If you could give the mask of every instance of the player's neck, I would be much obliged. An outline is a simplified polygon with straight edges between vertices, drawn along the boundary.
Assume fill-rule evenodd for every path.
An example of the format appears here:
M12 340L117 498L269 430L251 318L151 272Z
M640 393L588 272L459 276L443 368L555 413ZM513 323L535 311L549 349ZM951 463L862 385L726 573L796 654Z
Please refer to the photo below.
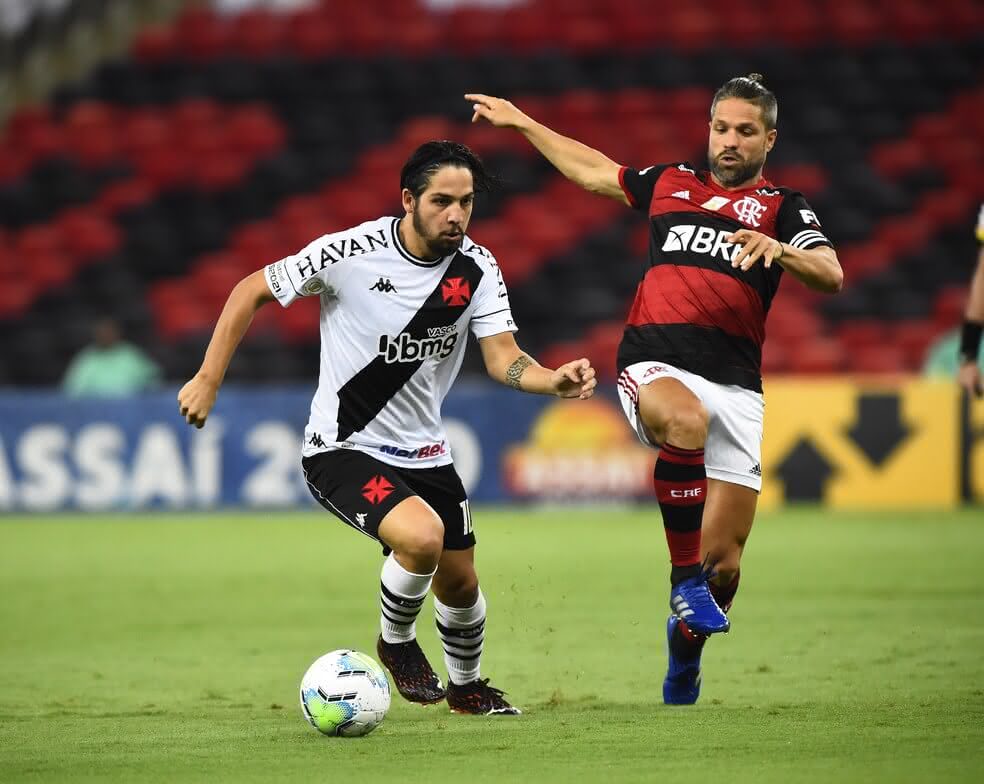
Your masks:
M734 185L726 185L717 178L713 171L709 172L710 180L714 186L722 190L729 191L739 191L748 189L757 186L763 179L763 170L760 169L755 175L742 182Z
M398 227L398 235L401 242L406 250L419 259L427 261L433 261L440 257L433 254L422 237L413 228L412 220L409 215L405 215L400 221Z

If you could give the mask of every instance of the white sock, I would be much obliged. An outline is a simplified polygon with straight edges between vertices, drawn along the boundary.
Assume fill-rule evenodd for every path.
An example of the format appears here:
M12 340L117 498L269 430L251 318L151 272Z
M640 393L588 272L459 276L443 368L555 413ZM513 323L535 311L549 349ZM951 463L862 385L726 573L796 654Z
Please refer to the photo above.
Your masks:
M380 594L381 616L380 620L382 639L388 643L404 643L415 639L415 621L431 583L433 574L414 574L403 568L391 553L382 566Z
M435 596L434 601L437 630L444 647L445 660L450 680L457 685L463 685L480 678L480 661L485 636L486 602L480 588L478 598L473 607L463 608L455 608L445 605Z

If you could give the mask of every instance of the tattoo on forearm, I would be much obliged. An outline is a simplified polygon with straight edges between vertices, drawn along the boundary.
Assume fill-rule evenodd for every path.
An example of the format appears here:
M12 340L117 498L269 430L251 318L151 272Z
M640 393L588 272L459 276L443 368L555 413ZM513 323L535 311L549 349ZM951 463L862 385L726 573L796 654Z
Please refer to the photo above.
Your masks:
M520 389L520 380L526 368L533 364L532 360L526 355L520 355L509 367L506 372L506 380L507 384L516 389Z

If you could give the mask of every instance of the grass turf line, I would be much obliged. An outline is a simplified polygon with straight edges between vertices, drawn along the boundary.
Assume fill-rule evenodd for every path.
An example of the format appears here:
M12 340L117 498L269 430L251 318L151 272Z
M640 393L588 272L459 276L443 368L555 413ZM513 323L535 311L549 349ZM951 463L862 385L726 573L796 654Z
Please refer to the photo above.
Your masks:
M984 767L984 627L981 621L983 526L978 512L861 515L795 510L760 517L748 546L731 634L712 640L705 655L703 698L693 709L661 705L668 564L658 511L601 509L556 511L479 509L477 563L490 610L483 673L528 712L518 719L451 716L442 705L423 709L396 698L384 725L366 739L324 739L305 724L297 705L297 684L308 664L330 648L354 647L375 655L379 550L325 514L5 518L0 529L0 781L270 781L315 776L364 781L430 782L467 777L470 782L559 781L603 776L612 782L643 782L674 774L744 781L976 781ZM439 672L444 667L428 601L417 625L422 644Z

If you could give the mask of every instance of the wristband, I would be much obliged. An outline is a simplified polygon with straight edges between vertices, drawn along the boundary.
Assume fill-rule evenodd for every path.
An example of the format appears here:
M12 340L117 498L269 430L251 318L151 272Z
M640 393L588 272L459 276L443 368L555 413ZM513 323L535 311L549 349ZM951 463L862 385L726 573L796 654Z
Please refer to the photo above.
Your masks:
M960 338L959 355L961 363L972 362L976 362L978 357L984 324L967 320L965 320L962 325Z

